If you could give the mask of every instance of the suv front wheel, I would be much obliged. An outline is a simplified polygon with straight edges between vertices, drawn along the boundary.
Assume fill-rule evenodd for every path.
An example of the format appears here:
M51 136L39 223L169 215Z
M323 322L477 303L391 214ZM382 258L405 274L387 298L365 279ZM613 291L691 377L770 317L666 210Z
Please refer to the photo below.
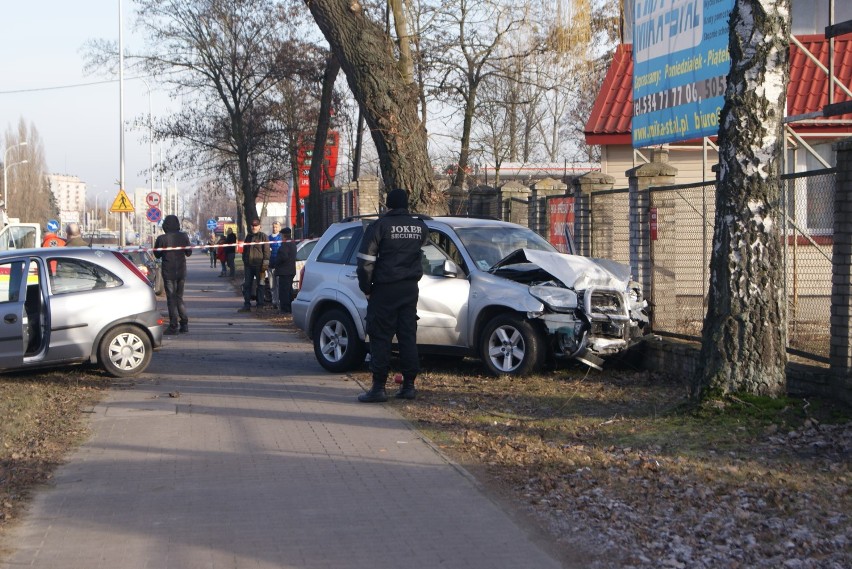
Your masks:
M364 343L359 337L352 318L344 310L334 309L326 312L320 316L314 328L313 346L316 358L322 367L331 372L339 373L354 369L363 363L366 351Z
M514 375L521 376L530 374L540 367L541 361L544 354L541 336L532 324L518 315L508 313L495 316L485 327L481 342L480 351L482 359L489 371L495 375Z

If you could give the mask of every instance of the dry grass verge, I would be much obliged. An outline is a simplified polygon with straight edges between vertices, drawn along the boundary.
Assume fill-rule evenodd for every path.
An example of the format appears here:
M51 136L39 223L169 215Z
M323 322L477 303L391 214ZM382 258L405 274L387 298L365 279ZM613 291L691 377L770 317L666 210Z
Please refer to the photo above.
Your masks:
M17 518L34 488L50 479L55 468L63 461L69 450L86 436L85 414L103 395L110 382L107 378L88 373L83 368L70 371L43 371L0 376L0 479L0 533L13 520Z

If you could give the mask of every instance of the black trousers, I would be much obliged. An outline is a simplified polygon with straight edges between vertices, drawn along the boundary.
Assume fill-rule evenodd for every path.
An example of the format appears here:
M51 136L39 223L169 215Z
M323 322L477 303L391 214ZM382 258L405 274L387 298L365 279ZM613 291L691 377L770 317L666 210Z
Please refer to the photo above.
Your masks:
M293 283L295 275L277 275L276 271L277 286L277 290L279 298L279 307L281 311L290 312L291 308L293 287Z
M419 294L418 281L409 280L386 284L374 285L368 302L367 317L367 332L369 336L371 359L370 367L375 381L386 381L389 371L392 340L395 334L398 341L402 376L413 380L419 371L419 357L416 343L417 321L417 303Z
M176 280L164 280L164 287L167 299L167 303L170 323L170 328L177 328L179 324L188 324L188 317L186 313L183 297L184 289L185 279L178 279Z

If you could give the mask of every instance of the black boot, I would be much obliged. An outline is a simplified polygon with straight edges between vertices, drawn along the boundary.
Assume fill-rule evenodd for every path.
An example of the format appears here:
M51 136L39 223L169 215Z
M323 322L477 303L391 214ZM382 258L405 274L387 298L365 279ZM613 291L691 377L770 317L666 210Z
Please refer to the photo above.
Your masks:
M372 386L370 390L358 396L358 400L361 402L371 403L376 402L386 402L388 399L387 394L385 389L386 379L382 380L382 379L373 378Z
M416 391L414 385L415 380L412 376L411 378L403 378L403 382L400 388L395 395L395 399L404 399L411 400L415 399L416 395Z

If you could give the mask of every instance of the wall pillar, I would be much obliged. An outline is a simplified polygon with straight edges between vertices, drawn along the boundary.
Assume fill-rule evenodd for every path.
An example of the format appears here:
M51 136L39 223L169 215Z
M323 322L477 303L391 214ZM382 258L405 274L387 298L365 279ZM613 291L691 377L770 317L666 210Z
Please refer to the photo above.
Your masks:
M575 178L572 182L572 188L575 199L575 217L574 238L578 255L593 256L592 213L592 198L595 192L613 189L614 177L600 172L591 172Z
M830 391L842 396L848 403L852 398L852 140L845 140L834 145L837 155L837 170L835 188L833 236L831 312L830 323L830 348L829 355L832 380L835 384Z
M546 178L535 183L531 187L531 194L529 200L529 215L528 226L535 231L546 238L549 236L550 222L547 197L551 196L562 196L566 195L567 189L567 184L551 178Z
M671 261L675 245L674 216L674 200L655 198L652 204L651 188L675 185L677 169L668 164L668 149L651 149L651 162L626 171L629 183L630 217L630 263L632 275L643 285L645 297L649 303L652 330L658 318L662 323L676 316L677 306L674 282L675 272ZM661 213L664 224L661 231ZM652 213L656 213L656 219L651 218Z

